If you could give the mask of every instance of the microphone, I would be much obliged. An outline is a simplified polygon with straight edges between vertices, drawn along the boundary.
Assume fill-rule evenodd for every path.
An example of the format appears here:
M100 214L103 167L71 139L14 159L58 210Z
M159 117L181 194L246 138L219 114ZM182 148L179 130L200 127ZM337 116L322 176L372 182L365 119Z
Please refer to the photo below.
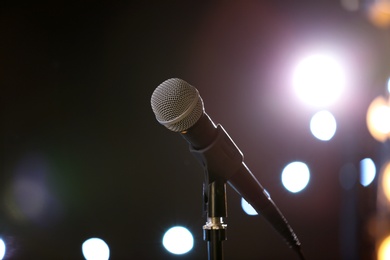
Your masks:
M190 144L190 150L200 162L204 166L211 170L212 174L211 178L225 181L249 203L260 215L264 217L275 230L282 236L289 246L297 252L303 260L303 256L300 247L301 245L296 235L281 212L274 203L269 194L262 186L243 161L243 155L239 149L235 144L220 124L216 125L205 112L202 98L201 98L197 89L181 79L173 78L165 81L158 86L154 91L151 98L151 106L157 120L161 124L173 132L178 132Z

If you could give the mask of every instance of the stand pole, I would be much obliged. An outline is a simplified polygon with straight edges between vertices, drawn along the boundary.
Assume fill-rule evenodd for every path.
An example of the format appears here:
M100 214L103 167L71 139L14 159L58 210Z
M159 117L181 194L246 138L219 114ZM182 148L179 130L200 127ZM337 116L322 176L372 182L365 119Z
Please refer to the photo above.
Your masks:
M205 199L207 215L207 219L206 223L203 227L204 240L207 241L208 255L208 260L223 260L223 246L222 242L227 239L226 232L227 226L224 222L224 218L227 217L226 185L226 183L221 181L215 181L207 185L207 191L204 195Z

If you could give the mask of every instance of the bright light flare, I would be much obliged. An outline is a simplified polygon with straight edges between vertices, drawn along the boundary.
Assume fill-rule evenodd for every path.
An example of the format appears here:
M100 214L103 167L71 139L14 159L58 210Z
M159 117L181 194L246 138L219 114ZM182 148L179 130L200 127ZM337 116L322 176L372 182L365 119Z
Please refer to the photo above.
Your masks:
M307 185L309 181L310 177L310 172L308 167L305 163L296 161L289 164L283 169L281 178L284 186L287 190L293 193L296 193L304 189Z
M297 95L303 102L316 107L322 107L331 105L339 98L345 87L346 82L344 70L340 62L330 55L320 54L316 54L308 57L299 62L293 74L293 86Z
M382 142L386 141L387 138L390 137L390 107L388 103L383 96L379 96L373 100L368 109L366 119L367 126L369 131L374 138L379 141Z
M390 259L390 236L389 236L383 240L380 245L378 249L378 260L386 260Z
M184 254L188 252L193 248L194 242L193 236L189 230L185 228L180 226L176 226L171 228L164 234L162 243L166 250L173 254L179 255Z
M105 241L99 238L91 238L87 240L82 244L82 251L83 255L86 260L108 260L110 255L110 251L108 246Z
M310 129L312 134L318 139L322 141L329 141L334 135L336 131L337 127L336 121L334 117L329 111L323 110L324 111L317 112L312 118L310 122Z

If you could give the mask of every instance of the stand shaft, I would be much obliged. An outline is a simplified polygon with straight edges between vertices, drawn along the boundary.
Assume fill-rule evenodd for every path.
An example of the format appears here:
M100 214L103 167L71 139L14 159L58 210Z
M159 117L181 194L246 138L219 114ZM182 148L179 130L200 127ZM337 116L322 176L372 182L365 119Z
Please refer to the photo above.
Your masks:
M224 218L227 216L226 203L226 183L222 182L214 181L208 185L207 200L207 223L203 226L204 236L204 240L207 241L208 255L208 260L223 260L223 247L222 243L226 238L226 230L227 226L224 222Z
M205 228L204 233L204 238L207 242L208 254L208 260L221 260L224 258L223 253L223 246L222 242L227 239L226 238L226 229L218 229L206 230Z

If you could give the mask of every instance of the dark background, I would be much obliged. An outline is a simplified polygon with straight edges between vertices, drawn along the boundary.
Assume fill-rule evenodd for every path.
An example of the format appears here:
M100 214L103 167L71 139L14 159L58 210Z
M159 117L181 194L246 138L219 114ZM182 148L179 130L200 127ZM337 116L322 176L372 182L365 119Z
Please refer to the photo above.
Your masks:
M82 1L75 3L53 1L46 4L0 4L0 166L0 233L7 244L7 259L82 259L81 244L88 237L100 237L110 245L111 259L207 259L206 245L202 238L202 192L203 170L188 151L188 146L180 136L158 125L150 106L151 93L160 83L169 78L179 77L197 87L204 101L206 110L215 122L221 123L245 155L245 162L271 195L298 235L308 259L370 259L375 240L367 230L367 223L375 208L375 184L364 190L356 181L350 190L343 189L339 180L340 169L347 164L357 167L360 160L366 157L378 158L378 145L370 136L365 125L365 113L370 102L383 88L389 63L385 30L376 28L367 20L364 2L360 11L348 12L336 1L237 1L208 3L200 1ZM348 68L348 88L337 104L330 108L338 121L338 132L330 142L317 141L311 134L308 126L310 118L316 110L301 103L293 93L291 85L291 72L297 61L305 54L317 49L330 49L341 55ZM295 255L261 217L247 216L241 209L239 196L228 187L228 240L224 243L226 259L296 259ZM191 230L196 238L193 250L185 256L175 256L166 252L161 243L163 233L173 225L182 225ZM297 194L286 192L279 179L283 166L294 160L305 161L312 171L308 188Z

